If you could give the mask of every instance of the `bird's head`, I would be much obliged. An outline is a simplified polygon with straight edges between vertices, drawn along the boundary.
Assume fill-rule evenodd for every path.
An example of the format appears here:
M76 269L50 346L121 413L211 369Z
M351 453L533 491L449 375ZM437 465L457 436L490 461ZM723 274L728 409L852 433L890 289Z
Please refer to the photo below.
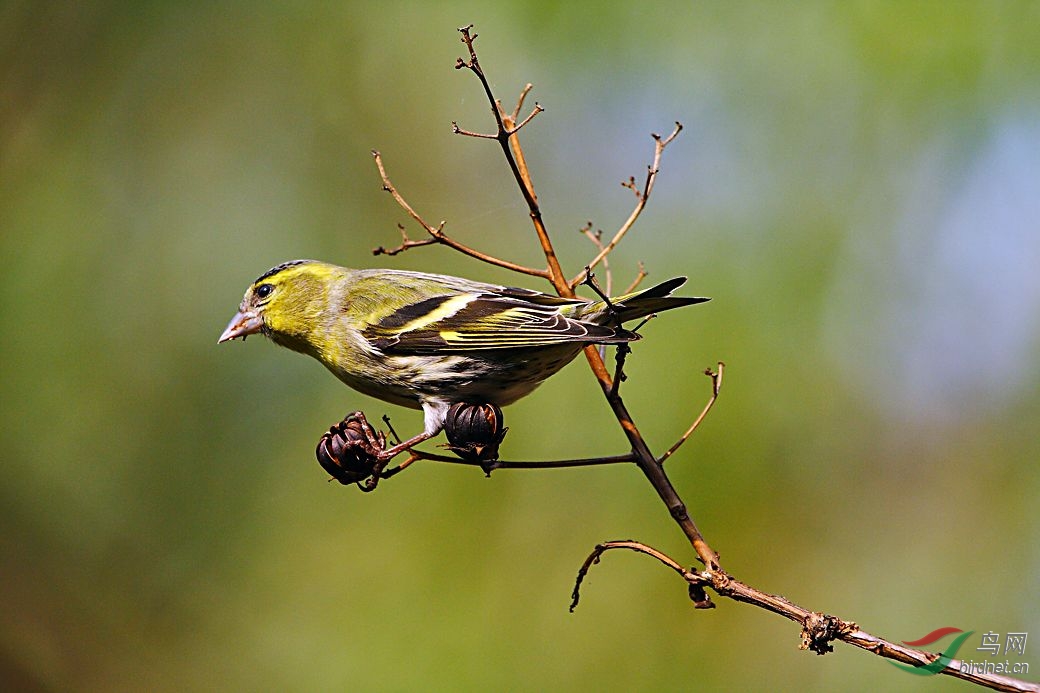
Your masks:
M295 260L277 265L257 278L246 291L238 311L220 337L218 343L258 333L264 334L280 345L305 353L313 351L312 335L321 326L328 302L330 290L342 268L311 260Z

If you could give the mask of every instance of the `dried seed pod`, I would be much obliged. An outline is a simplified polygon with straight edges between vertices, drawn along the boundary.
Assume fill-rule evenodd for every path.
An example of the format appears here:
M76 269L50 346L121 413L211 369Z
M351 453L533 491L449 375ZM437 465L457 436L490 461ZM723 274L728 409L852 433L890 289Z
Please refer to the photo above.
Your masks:
M373 430L361 412L353 412L332 427L320 439L316 449L316 458L320 465L333 477L343 484L356 483L373 475L377 461L376 454L385 448L385 436Z
M478 403L460 402L452 405L448 412L445 423L445 431L448 442L448 448L463 459L482 464L492 462L498 459L499 446L508 429L503 426L504 420L501 408L491 403Z

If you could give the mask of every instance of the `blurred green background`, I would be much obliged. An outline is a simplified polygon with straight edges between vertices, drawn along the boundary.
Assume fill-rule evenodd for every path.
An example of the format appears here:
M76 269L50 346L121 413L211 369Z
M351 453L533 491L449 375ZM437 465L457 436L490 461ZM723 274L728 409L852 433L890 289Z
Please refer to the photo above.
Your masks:
M627 466L528 473L421 463L369 495L329 482L311 452L322 431L355 407L412 432L422 418L348 391L314 362L259 340L215 345L249 281L276 262L298 257L449 273L547 288L434 247L376 259L369 249L396 243L403 214L382 190L368 151L380 148L394 182L417 209L465 242L527 264L540 258L523 204L494 143L453 136L449 122L488 131L491 117L476 79L451 67L463 50L455 27L475 22L481 60L500 98L511 104L527 80L545 109L523 137L546 219L568 272L578 272L593 250L577 231L587 220L612 233L634 204L618 181L642 175L653 151L649 133L687 127L666 153L655 194L636 230L611 258L615 284L624 287L644 260L653 280L689 274L688 293L713 296L712 303L654 320L630 361L626 400L654 448L663 451L693 418L710 392L702 370L721 359L729 365L719 406L668 468L695 518L734 576L898 641L942 627L1033 635L1021 660L1040 668L1040 469L1040 3L524 3L490 9L486 3L11 2L0 5L0 364L3 481L0 485L0 682L5 690L633 690L756 689L940 691L964 684L909 676L863 652L842 646L825 658L798 651L798 627L771 614L721 599L715 612L694 612L677 577L646 558L612 553L591 575L576 614L566 611L575 570L596 541L635 537L692 563L682 536L637 470ZM529 459L623 453L624 439L580 360L507 412L506 458Z

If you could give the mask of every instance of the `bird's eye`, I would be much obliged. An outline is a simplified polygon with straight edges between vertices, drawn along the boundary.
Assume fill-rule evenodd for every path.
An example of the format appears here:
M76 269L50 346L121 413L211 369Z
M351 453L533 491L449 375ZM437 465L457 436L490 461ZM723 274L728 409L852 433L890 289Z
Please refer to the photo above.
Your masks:
M256 288L255 292L256 296L262 299L268 297L272 293L274 289L273 285L269 284L262 284Z

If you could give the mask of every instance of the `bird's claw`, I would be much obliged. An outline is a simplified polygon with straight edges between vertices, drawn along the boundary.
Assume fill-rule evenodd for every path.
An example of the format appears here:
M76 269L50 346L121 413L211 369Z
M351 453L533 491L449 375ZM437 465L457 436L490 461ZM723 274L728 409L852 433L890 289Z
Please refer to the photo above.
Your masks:
M424 433L388 448L386 435L372 427L363 412L356 411L349 414L340 422L331 427L322 437L318 444L316 454L318 462L335 479L343 484L355 483L363 492L370 492L376 488L380 479L391 474L384 474L387 466L393 458L432 436Z

